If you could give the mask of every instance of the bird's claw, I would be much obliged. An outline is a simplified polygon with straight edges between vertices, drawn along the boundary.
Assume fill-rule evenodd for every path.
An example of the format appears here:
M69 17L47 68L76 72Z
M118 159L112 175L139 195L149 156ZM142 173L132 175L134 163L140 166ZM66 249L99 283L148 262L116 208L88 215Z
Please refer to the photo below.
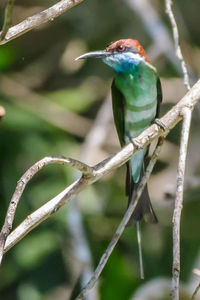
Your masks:
M140 150L144 148L138 143L140 142L138 142L132 137L131 136L128 132L127 135L127 136L129 140L133 145L136 149Z
M136 149L140 150L144 148L135 140L131 139L130 140L130 141Z
M157 125L158 127L164 131L166 130L166 126L165 125L160 119L156 118L157 119L154 119L152 123Z

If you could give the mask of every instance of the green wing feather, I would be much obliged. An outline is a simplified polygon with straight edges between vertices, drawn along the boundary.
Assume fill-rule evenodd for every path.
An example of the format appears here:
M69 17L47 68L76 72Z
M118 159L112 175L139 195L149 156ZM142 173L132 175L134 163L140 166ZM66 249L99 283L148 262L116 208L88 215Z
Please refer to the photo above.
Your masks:
M125 132L124 112L125 110L125 100L123 95L117 87L116 88L115 80L113 80L112 87L112 103L114 119L115 124L119 139L121 146L124 146L125 142L124 140Z
M156 118L159 117L160 105L162 102L162 90L161 83L159 77L157 77L157 105Z

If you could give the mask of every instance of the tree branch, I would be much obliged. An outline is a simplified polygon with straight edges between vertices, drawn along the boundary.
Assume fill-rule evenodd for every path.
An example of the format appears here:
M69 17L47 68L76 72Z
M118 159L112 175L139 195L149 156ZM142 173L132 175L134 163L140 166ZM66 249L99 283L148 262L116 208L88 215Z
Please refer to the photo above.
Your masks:
M166 12L168 14L171 24L173 32L174 43L175 45L176 55L179 60L180 60L183 73L184 77L184 83L187 89L189 90L190 88L190 86L188 72L186 66L186 64L183 57L179 41L179 38L178 29L174 15L172 11L172 0L165 0Z
M175 207L173 217L173 267L172 271L173 275L172 282L172 300L179 300L179 290L180 268L180 226L182 206L183 200L184 182L185 168L187 152L188 143L190 130L192 111L186 107L182 110L183 116L183 122L181 136L181 141L179 158L178 167L177 183L176 194Z
M5 242L12 229L15 214L17 206L19 202L23 192L27 184L34 176L37 173L44 167L50 164L56 163L57 164L61 164L65 165L66 164L76 169L81 172L86 176L89 175L91 176L94 170L82 162L69 158L50 157L46 157L36 163L30 168L28 169L18 182L17 185L16 189L11 199L8 209L4 224L0 233L0 266L2 261Z
M182 110L183 122L181 134L181 140L179 158L178 166L177 183L176 192L175 207L173 217L173 256L172 279L172 300L179 300L179 292L180 270L180 227L183 198L184 185L185 169L186 160L190 129L192 115L192 111L186 107ZM174 41L176 52L176 57L180 60L184 78L184 83L188 90L190 90L190 86L188 73L184 59L182 53L179 42L179 36L178 29L174 15L172 9L172 0L165 0L166 12L169 16L173 32Z
M47 22L52 21L57 17L64 13L66 11L77 5L83 1L84 0L62 0L57 3L49 8L38 13L30 17L29 17L20 23L8 29L6 34L4 38L0 41L0 45L4 44L11 40L12 40L41 25ZM0 33L1 34L3 34L3 32Z
M93 288L106 264L110 256L121 236L134 210L137 205L143 190L152 172L154 166L156 162L161 149L162 143L163 145L164 138L160 138L149 163L146 170L144 175L139 185L137 190L135 199L132 199L126 212L123 218L106 250L102 256L98 265L92 277L85 287L81 292L75 300L79 300L84 299L85 295L89 292L89 290Z
M199 283L196 288L193 294L192 293L192 297L191 300L194 300L196 298L198 291L199 293L200 287L200 283Z
M166 27L162 19L159 14L156 10L153 5L153 2L148 0L125 0L125 1L129 7L139 15L146 30L154 43L156 51L154 49L153 53L148 53L152 56L156 55L154 54L160 55L158 54L163 53L173 65L179 74L180 74L181 70L180 66L178 62L174 53L174 49L172 40ZM147 13L148 10L148 15Z
M71 159L67 159L67 164L71 165L84 173L81 178L77 180L52 199L31 214L14 230L7 237L4 247L4 252L8 251L13 246L29 232L63 205L73 195L78 193L88 185L93 183L120 166L129 160L133 154L134 154L139 150L134 145L134 143L129 143L121 150L93 167L90 167L82 163ZM168 112L161 118L161 121L165 127L164 131L155 124L152 125L139 135L137 138L133 139L139 147L144 148L155 139L161 136L165 137L169 132L182 118L182 113L185 108L188 108L191 112L200 99L200 79L185 96ZM22 188L24 189L23 181L22 184ZM21 196L21 191L20 193L19 199ZM8 213L6 217L8 219ZM17 193L17 188L15 193Z
M8 2L5 10L4 23L2 29L2 31L0 37L0 42L4 39L7 32L12 23L12 16L14 5L15 0L8 0Z
M199 282L194 291L192 295L191 300L197 299L196 298L196 297L200 289L200 282ZM193 268L193 273L199 277L200 277L200 269L196 268L194 270Z

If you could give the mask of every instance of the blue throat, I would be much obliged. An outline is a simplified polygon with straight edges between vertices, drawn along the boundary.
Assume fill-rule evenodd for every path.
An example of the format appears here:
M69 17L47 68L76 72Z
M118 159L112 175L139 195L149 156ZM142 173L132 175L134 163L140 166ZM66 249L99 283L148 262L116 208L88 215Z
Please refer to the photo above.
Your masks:
M103 59L103 62L111 67L117 72L125 72L133 70L143 59L139 55L135 55L129 52L124 52L126 53L118 53L107 57Z

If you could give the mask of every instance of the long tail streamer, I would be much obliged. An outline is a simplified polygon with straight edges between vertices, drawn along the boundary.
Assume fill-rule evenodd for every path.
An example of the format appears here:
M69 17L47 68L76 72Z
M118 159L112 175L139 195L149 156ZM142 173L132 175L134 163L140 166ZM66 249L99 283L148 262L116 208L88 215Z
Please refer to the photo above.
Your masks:
M138 247L139 253L139 257L140 271L140 275L141 279L144 279L144 270L143 263L142 248L141 233L141 226L140 221L138 221L136 222L137 232Z

